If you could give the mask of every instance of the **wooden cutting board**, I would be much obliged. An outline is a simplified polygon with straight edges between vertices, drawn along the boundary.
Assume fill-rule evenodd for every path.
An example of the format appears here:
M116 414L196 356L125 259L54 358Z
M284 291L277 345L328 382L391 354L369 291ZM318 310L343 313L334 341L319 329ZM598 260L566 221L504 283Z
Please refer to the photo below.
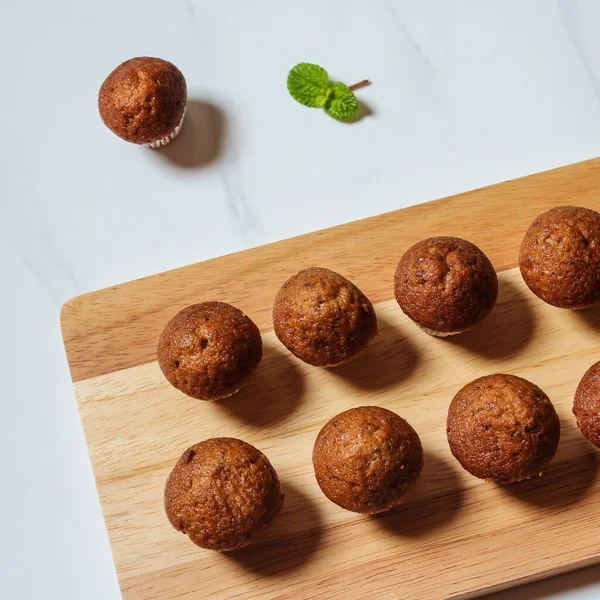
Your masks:
M600 357L600 308L574 313L546 306L527 290L516 267L520 239L535 216L553 206L570 203L600 210L600 158L201 263L74 298L61 312L64 340L122 592L126 600L222 598L376 598L429 599L472 596L594 563L600 559L600 453L579 435L571 409L573 393L583 372ZM169 526L163 510L163 486L168 473L185 448L212 435L240 437L264 451L278 471L286 496L284 508L266 537L255 546L228 555L201 550ZM479 481L464 472L449 452L445 435L446 407L458 389L473 378L495 372L509 372L532 380L549 394L562 420L562 436L557 456L542 478L505 487ZM405 417L419 432L425 449L425 470L412 496L397 510L382 516L361 516L339 509L322 495L313 476L311 461L312 444L322 425L341 410L366 403L387 407ZM433 235L457 235L480 245L500 272L500 300L491 315L470 333L450 339L429 338L403 315L393 299L392 278L399 256L414 242ZM219 403L195 402L166 383L155 361L156 340L167 320L185 305L206 300L230 301L252 317L263 331L265 354L257 375L240 393ZM277 289L292 273L311 265L330 267L351 279L375 302L381 331L362 358L341 368L328 370L305 366L284 349L271 331L271 305Z

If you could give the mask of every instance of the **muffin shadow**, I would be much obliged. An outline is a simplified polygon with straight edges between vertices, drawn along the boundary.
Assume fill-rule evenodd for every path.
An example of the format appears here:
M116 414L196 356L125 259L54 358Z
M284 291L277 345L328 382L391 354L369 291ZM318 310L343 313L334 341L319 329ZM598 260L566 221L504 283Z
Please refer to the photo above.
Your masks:
M514 282L506 280L500 280L498 301L490 313L470 330L464 333L442 339L450 343L491 360L512 358L520 353L532 340L535 329L534 315L528 300Z
M303 398L305 390L305 384L301 371L289 353L277 346L264 346L263 351L263 357L256 372L251 377L247 384L235 394L218 402L218 408L231 413L244 422L257 426L264 426L285 420L292 413L298 408Z
M464 497L464 489L461 485L457 467L448 459L436 454L425 452L423 471L412 492L405 502L390 512L377 514L372 517L382 527L397 535L411 537L419 537L443 526L454 519L457 515L462 505Z
M185 119L180 133L171 143L158 149L154 150L160 157L181 168L188 169L205 167L217 160L222 152L226 126L225 115L221 108L210 102L188 99Z
M571 434L575 436L571 441L571 449L575 444L576 450L576 457L560 457L564 452L564 443L562 453L560 445L556 456L543 472L542 476L529 479L524 481L500 486L503 492L524 502L538 506L558 508L577 504L584 498L594 482L599 466L600 456L595 448L580 435L578 431Z
M287 484L282 484L282 490L285 496L282 511L276 518L269 530L268 535L269 539L235 551L224 553L225 557L238 563L243 569L268 577L296 569L308 562L319 547L323 531L323 523L319 511L307 495L295 486ZM297 523L299 518L303 519L301 523Z
M420 358L417 348L408 336L385 319L378 316L378 332L376 336L369 344L363 353L351 362L330 369L331 373L345 380L352 385L360 389L369 390L387 389L396 385L408 377L416 368Z

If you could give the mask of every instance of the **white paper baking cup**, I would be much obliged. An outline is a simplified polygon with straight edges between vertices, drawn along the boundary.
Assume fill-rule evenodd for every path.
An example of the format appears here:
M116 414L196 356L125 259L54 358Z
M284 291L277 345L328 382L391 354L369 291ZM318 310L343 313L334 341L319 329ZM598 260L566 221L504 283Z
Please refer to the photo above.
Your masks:
M182 127L186 112L187 105L184 109L181 119L179 123L172 132L168 135L157 139L149 143L143 144L146 146L155 149L169 144L172 140L176 138L180 131Z
M448 332L442 332L433 330L425 327L415 322L419 328L428 334L432 336L441 338L448 337L461 334L467 332L472 328L467 328L459 330Z

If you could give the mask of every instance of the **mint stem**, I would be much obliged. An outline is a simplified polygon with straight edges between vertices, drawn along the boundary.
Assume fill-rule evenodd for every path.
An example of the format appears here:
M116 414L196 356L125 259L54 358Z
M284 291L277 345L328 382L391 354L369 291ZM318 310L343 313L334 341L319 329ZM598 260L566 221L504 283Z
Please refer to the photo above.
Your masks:
M350 90L353 91L363 88L371 84L371 80L365 79L349 87Z

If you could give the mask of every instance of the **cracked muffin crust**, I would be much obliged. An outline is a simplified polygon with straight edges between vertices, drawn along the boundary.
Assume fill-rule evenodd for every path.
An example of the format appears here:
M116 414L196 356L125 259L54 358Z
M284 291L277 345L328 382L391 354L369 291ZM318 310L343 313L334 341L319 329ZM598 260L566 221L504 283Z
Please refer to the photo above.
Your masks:
M348 410L337 415L322 428L315 442L313 452L313 464L317 482L327 498L344 509L355 512L373 514L388 510L402 502L414 486L423 468L423 450L418 434L407 422L395 413L383 408L372 406L363 406Z
M186 81L182 73L172 63L158 58L146 57L132 58L121 64L106 79L99 90L98 103L100 115L105 125L119 137L129 142L139 144L149 144L170 137L180 125L183 118L187 99Z
M311 267L301 271L285 282L276 296L273 309L273 318L274 330L279 340L296 356L307 363L316 366L336 366L352 360L363 351L368 343L377 334L377 320L373 305L357 286L339 274L324 268Z
M448 336L466 331L484 318L494 307L498 293L498 280L494 269L488 258L477 246L461 238L449 237L434 237L419 242L407 250L400 260L395 273L394 290L396 299L401 309L407 316L428 333L437 336Z
M600 298L600 214L592 210L574 206L555 207L537 217L526 232L520 248L519 265L523 279L532 292L547 303L560 308L582 309L595 304Z
M157 350L157 360L166 379L175 387L191 397L202 400L215 400L226 397L238 391L257 368L262 357L262 340L259 330L252 320L238 309L228 304L219 302L206 302L189 306L175 315L165 327L159 339Z
M222 551L232 550L246 546L258 538L270 525L282 507L283 499L277 474L266 456L247 442L233 438L212 438L199 443L186 450L173 468L166 483L164 497L165 510L169 521L175 529L185 534L197 545L203 548Z
M577 388L574 399L573 412L576 417L578 426L585 438L600 449L600 362L597 362L588 369L582 378Z
M447 420L447 437L452 454L468 472L479 478L500 483L511 483L542 474L543 469L555 455L560 435L560 424L558 416L547 395L533 383L514 375L497 374L479 378L464 386L456 395L450 404Z

